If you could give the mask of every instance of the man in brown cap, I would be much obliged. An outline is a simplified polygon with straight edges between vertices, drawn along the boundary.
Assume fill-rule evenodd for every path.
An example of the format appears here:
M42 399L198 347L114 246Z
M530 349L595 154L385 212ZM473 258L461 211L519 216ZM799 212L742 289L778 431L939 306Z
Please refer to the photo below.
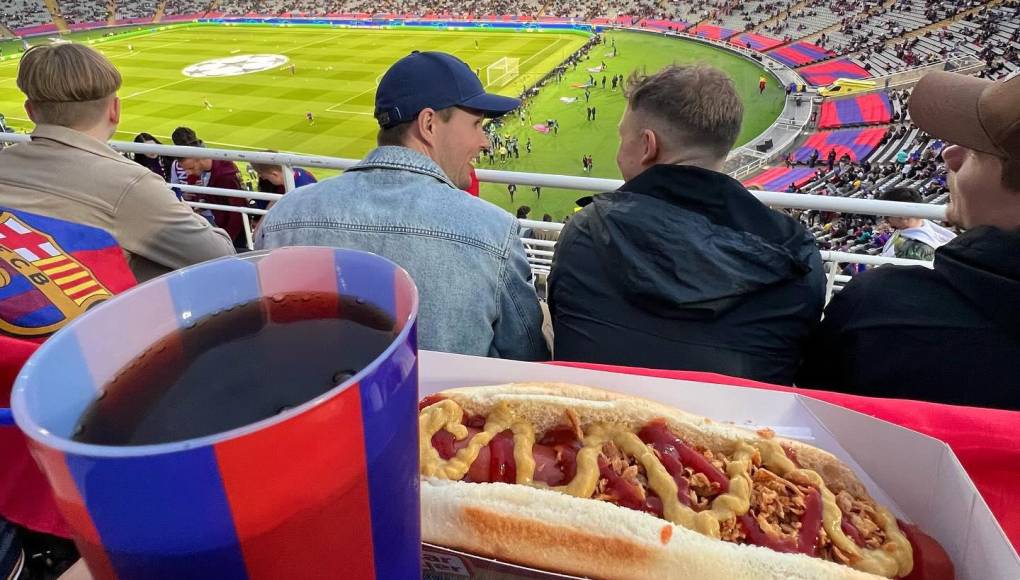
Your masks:
M936 72L921 78L908 104L912 119L921 129L952 144L943 151L951 197L947 210L948 221L967 231L935 252L934 268L885 266L856 277L829 304L798 381L799 385L866 394L1020 410L1020 390L1015 386L1020 373L1020 75L997 82L952 73Z

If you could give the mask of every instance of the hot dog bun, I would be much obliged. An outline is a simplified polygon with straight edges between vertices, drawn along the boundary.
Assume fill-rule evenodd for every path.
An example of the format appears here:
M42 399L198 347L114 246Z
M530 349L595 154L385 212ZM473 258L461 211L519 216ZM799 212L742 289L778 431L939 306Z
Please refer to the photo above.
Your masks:
M546 570L598 578L841 579L882 577L844 565L801 554L783 553L764 547L732 543L709 537L651 514L602 501L524 485L500 483L470 483L422 477L422 534L426 542ZM437 394L458 404L466 414L488 416L500 405L510 403L516 415L527 419L538 434L562 424L567 410L575 414L582 425L609 423L637 431L654 419L665 419L668 429L690 444L728 455L741 443L776 442L794 451L801 467L817 472L831 492L847 491L858 499L873 501L853 471L828 452L796 441L782 439L721 423L647 400L584 386L554 383L517 383L504 385L452 389Z
M608 503L520 485L497 483L478 484L425 478L421 486L423 541L540 569L593 578L646 580L685 579L724 580L840 580L863 579L876 580L880 577L805 555L779 553L762 547L733 544L713 539L648 514Z

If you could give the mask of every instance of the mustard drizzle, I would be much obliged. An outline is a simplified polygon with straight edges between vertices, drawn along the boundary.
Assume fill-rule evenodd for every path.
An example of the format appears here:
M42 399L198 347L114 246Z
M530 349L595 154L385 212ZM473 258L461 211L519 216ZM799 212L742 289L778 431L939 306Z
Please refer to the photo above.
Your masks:
M677 485L656 455L636 434L619 426L598 423L589 425L576 459L576 476L569 483L551 489L578 497L590 498L594 494L600 475L597 461L603 445L610 441L644 467L650 487L662 501L664 519L712 538L720 538L720 523L750 510L751 481L750 472L752 458L756 451L760 454L762 466L795 483L809 484L819 490L822 502L822 525L834 545L851 558L850 566L858 570L888 577L905 576L913 569L912 548L890 512L881 506L876 507L877 522L886 534L887 542L879 549L863 549L844 534L841 527L842 515L833 494L816 471L796 467L776 440L760 439L751 444L741 441L728 459L726 469L730 490L713 498L709 509L698 512L679 502ZM488 416L484 428L449 460L443 460L431 443L431 438L443 428L460 440L468 436L468 430L463 424L463 409L451 399L444 399L422 410L419 415L421 475L459 481L466 475L480 451L498 434L509 429L513 434L517 484L546 487L542 482L534 482L535 463L532 451L535 441L534 428L526 419L516 417L506 401L500 402Z

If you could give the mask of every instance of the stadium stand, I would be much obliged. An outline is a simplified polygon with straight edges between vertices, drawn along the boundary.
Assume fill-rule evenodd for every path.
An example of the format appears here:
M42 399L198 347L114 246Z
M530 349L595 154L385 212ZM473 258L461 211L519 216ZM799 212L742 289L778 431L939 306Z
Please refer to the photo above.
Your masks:
M729 38L729 43L740 47L747 48L761 52L764 52L781 45L784 41L755 33L745 32Z
M791 183L796 187L805 186L816 177L815 169L807 167L774 167L752 178L742 181L746 187L770 191L787 191Z
M638 24L640 27L663 31L684 31L689 25L689 23L679 20L646 19L642 19Z
M837 0L829 4L821 0L810 0L798 9L788 13L785 18L778 19L774 24L762 28L757 32L766 32L775 35L781 35L788 40L805 37L836 25L844 15L860 12L860 7L857 2L850 0Z
M848 155L852 163L866 160L876 149L885 131L880 128L839 130L816 133L808 137L807 141L792 155L797 162L809 162L813 151L817 150L823 160L830 150L835 150L837 158Z
M51 17L42 0L12 0L11 4L5 1L0 9L0 22L12 30L17 31L21 29L51 23Z
M871 73L858 64L846 58L839 58L818 63L800 68L798 72L810 86L822 86L830 84L838 78L863 79L871 77Z
M1014 1L1003 3L995 7L982 9L977 15L970 14L942 29L935 31L927 31L923 35L910 40L909 50L915 54L941 60L948 56L961 55L970 55L981 59L987 67L980 76L996 79L1001 78L1020 69L1020 2Z
M876 46L851 57L851 61L857 64L862 68L878 76L903 71L915 66L921 66L942 60L937 57L933 58L929 57L917 58L908 45L911 41L905 41L901 44L894 43L890 46Z
M833 56L835 53L815 44L799 41L788 45L768 51L767 55L791 67L797 67L805 65Z
M94 2L77 2L65 0L62 2L58 2L60 9L60 13L68 24L79 24L89 22L94 22L98 25L105 22L107 14L106 3Z
M71 0L64 0L58 3L61 15L69 25L82 24L91 24L97 26L105 25L108 15L108 10L105 2L79 2Z
M244 2L221 3L218 8L218 11L222 12L224 16L253 16L259 14L271 14L271 12L263 8L264 3L257 0L251 0Z
M440 0L433 2L398 0L375 2L364 0L332 0L324 2L313 0L298 0L272 2L271 13L276 14L288 13L320 15L329 14L352 14L364 12L374 14L426 16L430 14L448 17L489 16L500 18L504 15L517 15L522 18L535 16L542 7L542 3L535 0L516 1L504 0L476 0L465 2L454 2L447 0ZM260 4L249 0L240 4ZM248 9L247 12L263 11Z
M288 13L293 13L319 15L367 12L371 10L389 6L392 13L405 13L403 9L407 4L397 2L378 4L372 4L368 2L333 0L325 2L318 2L311 0L298 0L294 2L279 1L271 4L270 13L276 15ZM425 6L418 9L418 13L423 14L429 11ZM406 13L415 13L412 11L407 11Z
M884 10L878 9L852 16L844 20L839 30L830 31L827 35L827 46L838 53L846 53L896 37L931 24L945 17L949 12L949 8L941 6L929 8L924 1L916 0L899 0ZM952 6L952 1L946 4Z
M818 127L822 129L829 129L862 125L886 124L892 121L893 113L893 107L888 96L880 92L839 99L827 100L823 102L819 116Z
M981 8L975 15L972 10L979 2L955 0L929 5L911 0L900 0L884 10L871 9L843 20L839 29L822 34L817 43L843 55L849 55L851 62L870 72L872 76L881 76L966 55L984 59L989 70L985 75L999 79L1017 68L1017 19L1019 15L1017 2L1005 2L998 6Z
M920 192L925 203L942 205L948 201L947 171L940 154L945 143L933 139L907 121L897 122L908 117L905 106L909 98L909 90L867 95L825 102L819 122L823 126L827 118L857 119L855 110L862 110L861 119L869 118L862 111L871 108L881 111L888 102L893 124L864 130L824 131L811 136L788 160L788 166L772 167L757 175L742 180L745 185L776 191L793 191L801 193L864 199L871 199L894 187L911 187ZM887 226L877 217L814 211L792 211L814 234L820 249L875 256L880 254L890 234ZM842 144L835 146L838 160L845 153L852 161L838 161L830 171L825 156L836 141ZM855 265L843 264L840 273L851 277L861 270ZM839 107L848 108L843 103L855 103L848 117L840 117ZM819 152L818 162L810 166L811 153L817 145ZM861 101L873 103L861 108Z
M670 3L670 7L673 12L673 17L691 23L696 23L708 17L711 9L709 2L701 1L694 2L688 1L681 0Z
M586 18L601 17L609 15L606 4L602 0L598 0L584 5L580 3L567 0L554 0L547 4L542 13L547 16L554 16L562 18Z
M688 34L711 40L725 40L736 34L738 31L709 24L701 23L687 31Z
M152 19L156 12L159 3L155 0L121 0L117 2L116 11L116 18L118 22L139 22Z
M790 8L792 2L760 0L749 0L738 3L730 3L732 10L721 10L712 22L723 27L739 30L750 30L770 18L778 17Z
M210 4L209 0L167 0L164 14L168 16L199 14L206 12Z

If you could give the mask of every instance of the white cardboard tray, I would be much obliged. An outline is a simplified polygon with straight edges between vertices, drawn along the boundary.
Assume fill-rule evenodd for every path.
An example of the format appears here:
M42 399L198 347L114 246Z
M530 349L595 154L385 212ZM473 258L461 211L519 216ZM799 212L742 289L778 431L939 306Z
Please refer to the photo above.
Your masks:
M598 387L651 399L719 421L752 428L770 427L783 436L798 439L829 451L852 467L877 501L889 507L899 517L913 523L938 540L954 560L958 580L1020 580L1020 558L950 448L939 440L841 407L797 394L689 381L674 380L424 351L420 352L420 397L448 388L528 381L566 382ZM425 578L566 578L426 544L423 564Z

